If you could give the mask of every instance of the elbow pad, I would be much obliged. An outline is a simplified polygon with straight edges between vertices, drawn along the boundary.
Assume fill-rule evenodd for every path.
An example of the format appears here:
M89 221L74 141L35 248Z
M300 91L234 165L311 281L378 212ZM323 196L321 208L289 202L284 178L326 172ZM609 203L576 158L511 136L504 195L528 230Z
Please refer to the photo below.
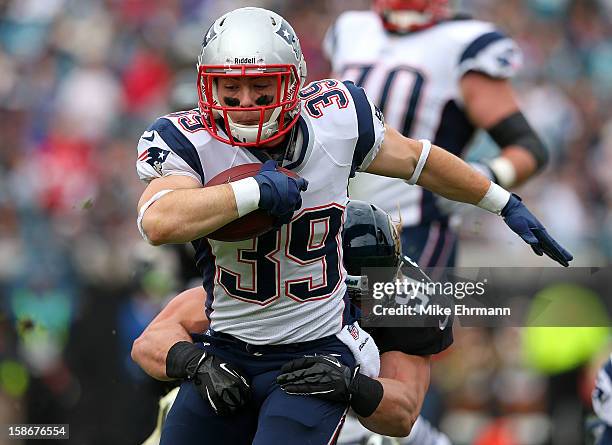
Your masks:
M543 169L547 164L549 157L548 151L539 137L534 131L520 111L517 112L503 119L492 127L486 130L491 137L502 149L507 146L516 145L523 147L531 153L536 161L538 170Z

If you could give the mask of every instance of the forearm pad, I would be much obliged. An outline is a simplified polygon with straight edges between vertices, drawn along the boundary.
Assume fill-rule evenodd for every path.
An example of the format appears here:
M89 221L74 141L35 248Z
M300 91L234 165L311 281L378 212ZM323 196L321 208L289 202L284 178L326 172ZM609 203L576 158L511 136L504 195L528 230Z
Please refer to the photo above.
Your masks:
M368 417L374 413L382 400L384 393L384 389L382 383L375 379L369 377L363 374L358 373L353 380L351 384L351 394L350 405L357 415L364 417Z
M533 156L537 164L537 169L540 170L547 164L549 158L549 154L547 149L539 137L534 131L521 112L517 112L503 119L492 127L487 130L492 139L502 148L512 145L520 146L528 150Z

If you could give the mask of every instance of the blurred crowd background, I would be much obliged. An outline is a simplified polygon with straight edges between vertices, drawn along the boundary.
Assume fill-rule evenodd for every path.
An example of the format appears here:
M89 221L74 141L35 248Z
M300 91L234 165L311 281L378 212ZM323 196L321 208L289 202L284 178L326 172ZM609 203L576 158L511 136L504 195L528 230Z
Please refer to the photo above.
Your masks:
M145 376L129 359L131 343L170 296L187 286L189 257L179 249L150 247L142 241L135 226L135 205L143 188L135 172L136 144L144 129L159 115L196 106L195 63L204 32L215 17L238 6L267 6L285 16L298 32L309 69L309 81L328 76L328 67L322 55L321 40L332 20L345 9L368 9L368 0L253 0L0 0L0 423L70 423L71 444L137 444L153 429L157 399L168 387ZM457 9L496 23L517 41L525 52L525 67L515 84L525 111L552 151L552 161L545 172L519 192L561 242L574 252L576 266L610 265L612 252L612 0L464 0ZM524 363L524 332L518 329L463 329L457 326L455 346L436 360L432 393L426 408L429 417L459 444L583 444L583 418L590 410L589 394L593 368L605 354L606 335L590 347L588 355L555 368ZM460 265L484 266L546 265L492 217L471 212L458 225L463 237ZM474 142L474 157L495 149L484 134Z

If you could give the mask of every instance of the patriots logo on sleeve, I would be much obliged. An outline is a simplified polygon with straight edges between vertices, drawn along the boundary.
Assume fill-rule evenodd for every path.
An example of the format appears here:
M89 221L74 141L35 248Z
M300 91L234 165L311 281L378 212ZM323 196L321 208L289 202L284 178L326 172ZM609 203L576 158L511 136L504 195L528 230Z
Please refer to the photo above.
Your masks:
M165 150L158 147L150 147L141 154L138 159L140 161L144 161L151 165L159 175L162 175L162 167L170 152L169 150Z

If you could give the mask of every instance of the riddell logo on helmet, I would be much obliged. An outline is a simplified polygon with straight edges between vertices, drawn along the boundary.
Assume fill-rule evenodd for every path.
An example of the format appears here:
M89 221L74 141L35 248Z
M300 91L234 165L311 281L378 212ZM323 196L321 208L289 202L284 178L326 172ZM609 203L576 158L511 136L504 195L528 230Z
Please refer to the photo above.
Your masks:
M256 62L256 58L254 57L244 57L242 58L234 58L234 64L255 64Z

